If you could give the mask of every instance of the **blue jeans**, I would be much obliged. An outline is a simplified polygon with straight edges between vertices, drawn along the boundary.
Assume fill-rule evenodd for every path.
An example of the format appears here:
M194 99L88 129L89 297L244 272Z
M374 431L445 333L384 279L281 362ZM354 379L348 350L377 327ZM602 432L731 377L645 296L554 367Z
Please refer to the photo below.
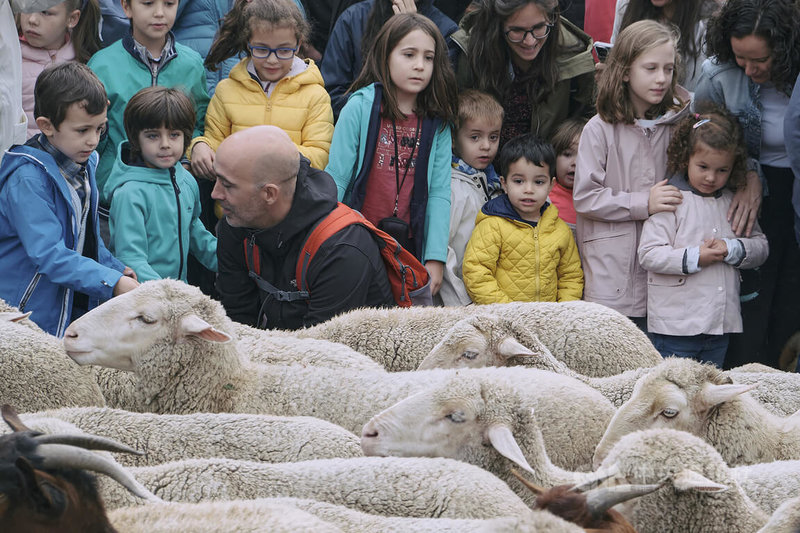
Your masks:
M652 343L663 357L675 356L689 358L706 363L711 363L722 369L729 340L729 334L716 335L702 334L691 336L678 336L650 333Z

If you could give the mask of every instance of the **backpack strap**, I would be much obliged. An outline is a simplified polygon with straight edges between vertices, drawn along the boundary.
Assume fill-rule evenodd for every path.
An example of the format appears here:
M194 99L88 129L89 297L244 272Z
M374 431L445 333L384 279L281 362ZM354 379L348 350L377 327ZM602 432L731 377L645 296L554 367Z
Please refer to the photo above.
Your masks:
M306 290L294 291L282 291L267 281L260 277L260 252L259 248L255 243L255 236L252 234L244 239L245 259L248 269L248 275L256 284L260 290L271 296L278 301L287 302L308 299L309 295Z
M307 238L299 255L296 270L296 280L298 289L308 295L308 289L306 276L309 264L320 247L326 240L339 231L353 224L361 224L364 220L362 215L340 202L337 207L333 210L314 227Z

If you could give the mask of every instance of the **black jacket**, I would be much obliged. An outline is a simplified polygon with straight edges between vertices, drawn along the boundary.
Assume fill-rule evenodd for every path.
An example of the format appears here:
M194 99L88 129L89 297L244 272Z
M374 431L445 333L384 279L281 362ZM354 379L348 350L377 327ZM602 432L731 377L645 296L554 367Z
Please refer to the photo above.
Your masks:
M247 239L253 239L259 250L260 276L280 290L297 291L295 273L299 253L310 231L337 206L337 190L333 179L325 172L310 168L308 160L302 157L292 206L286 218L275 226L263 230L231 227L224 218L218 225L218 273L217 288L222 303L231 319L250 325L261 325L260 309L266 318L266 327L270 329L297 329L327 320L337 314L360 307L379 307L395 305L384 265L376 242L367 229L358 225L350 226L336 233L320 247L308 267L309 300L281 302L262 292L250 277L245 254Z

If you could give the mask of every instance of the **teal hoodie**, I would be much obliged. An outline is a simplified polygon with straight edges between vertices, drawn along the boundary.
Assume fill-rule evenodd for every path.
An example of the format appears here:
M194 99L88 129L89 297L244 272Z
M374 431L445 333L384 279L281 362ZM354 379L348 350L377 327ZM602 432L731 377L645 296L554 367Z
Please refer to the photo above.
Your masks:
M217 272L216 239L203 225L199 218L201 211L198 186L193 176L178 163L170 169L157 169L128 165L130 145L124 140L119 146L116 160L108 180L104 200L111 204L110 214L111 248L119 260L133 269L137 274L139 281L166 278L186 280L186 260L189 252L210 270Z

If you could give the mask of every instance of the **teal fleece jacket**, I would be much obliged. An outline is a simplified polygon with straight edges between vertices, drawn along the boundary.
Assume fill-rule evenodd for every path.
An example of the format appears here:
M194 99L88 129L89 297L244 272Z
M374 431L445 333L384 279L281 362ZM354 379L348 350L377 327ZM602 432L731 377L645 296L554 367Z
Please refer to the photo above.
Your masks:
M156 76L154 76L145 63L139 59L134 47L132 35L128 35L93 55L87 64L104 84L110 103L108 109L108 131L96 149L100 155L96 175L96 179L101 195L101 203L106 206L105 195L105 185L115 161L119 143L126 139L123 121L124 110L130 98L140 90L155 85L182 89L191 99L195 107L197 119L193 138L204 133L204 121L209 99L206 88L206 78L202 57L192 49L177 43L167 54Z
M194 178L178 163L170 169L157 169L129 165L129 143L125 141L120 144L117 158L106 186L106 201L111 204L110 215L111 249L115 251L115 256L133 269L137 274L139 281L167 278L186 280L186 260L189 252L210 270L217 272L216 239L204 226L199 218L201 211L198 186Z

